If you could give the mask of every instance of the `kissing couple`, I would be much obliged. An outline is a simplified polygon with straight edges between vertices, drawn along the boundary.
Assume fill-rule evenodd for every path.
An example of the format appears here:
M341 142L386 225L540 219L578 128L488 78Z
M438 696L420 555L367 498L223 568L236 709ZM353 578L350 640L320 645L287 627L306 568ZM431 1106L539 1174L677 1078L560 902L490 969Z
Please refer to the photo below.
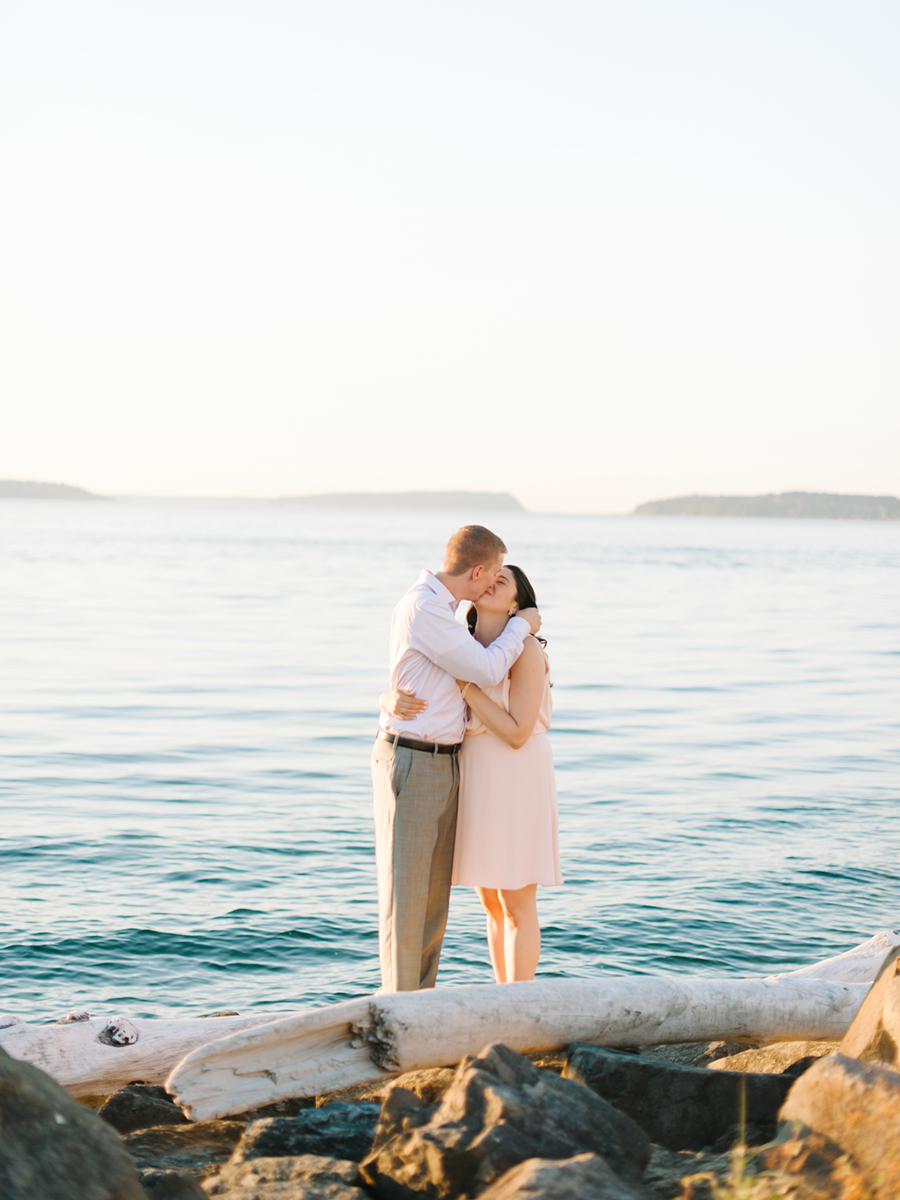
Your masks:
M535 889L562 884L559 860L557 798L551 750L546 736L551 714L549 667L534 590L521 568L503 564L507 548L498 536L480 525L459 528L449 539L440 571L424 570L393 611L390 647L391 689L380 697L381 716L372 761L382 992L395 992L435 986L452 885L474 886L486 911L489 955L497 983L533 979L541 949ZM464 625L455 618L460 602L470 602Z

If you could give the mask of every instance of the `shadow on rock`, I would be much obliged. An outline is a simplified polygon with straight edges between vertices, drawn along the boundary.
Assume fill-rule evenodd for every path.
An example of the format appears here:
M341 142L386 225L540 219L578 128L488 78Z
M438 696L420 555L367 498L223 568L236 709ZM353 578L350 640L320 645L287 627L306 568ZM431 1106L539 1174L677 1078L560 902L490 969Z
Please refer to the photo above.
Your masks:
M161 1172L174 1171L194 1175L201 1180L228 1159L246 1130L241 1122L226 1120L213 1120L201 1122L155 1127L126 1135L125 1146L142 1171Z
M372 1146L379 1114L379 1105L372 1103L353 1104L336 1102L326 1107L308 1109L291 1118L270 1118L253 1122L246 1130L235 1152L234 1162L263 1157L314 1155L359 1162L368 1154Z
M362 1176L383 1200L410 1200L418 1195L443 1198L477 1195L511 1169L532 1158L563 1160L588 1153L601 1156L614 1174L626 1182L638 1183L649 1156L649 1139L632 1120L579 1083L536 1068L528 1059L499 1044L459 1063L453 1083L438 1106L427 1106L413 1094L395 1086L385 1099L371 1155L362 1164Z
M775 1136L778 1112L794 1080L782 1075L752 1074L682 1066L593 1045L575 1044L571 1045L564 1077L579 1081L632 1118L654 1142L673 1150L727 1149L738 1141L760 1144Z

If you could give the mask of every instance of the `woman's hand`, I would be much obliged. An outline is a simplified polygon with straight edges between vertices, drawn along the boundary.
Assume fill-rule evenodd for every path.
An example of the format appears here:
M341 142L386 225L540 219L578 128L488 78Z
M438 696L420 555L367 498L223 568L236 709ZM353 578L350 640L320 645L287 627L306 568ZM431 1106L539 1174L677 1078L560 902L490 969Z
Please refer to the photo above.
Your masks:
M464 697L471 711L491 733L495 734L515 750L521 749L528 741L536 727L545 684L546 659L538 642L531 638L526 638L523 650L511 669L508 709L499 705L474 684L470 685Z
M379 700L379 707L400 720L412 720L427 708L427 703L423 700L417 699L414 693L406 689L397 689L381 693Z

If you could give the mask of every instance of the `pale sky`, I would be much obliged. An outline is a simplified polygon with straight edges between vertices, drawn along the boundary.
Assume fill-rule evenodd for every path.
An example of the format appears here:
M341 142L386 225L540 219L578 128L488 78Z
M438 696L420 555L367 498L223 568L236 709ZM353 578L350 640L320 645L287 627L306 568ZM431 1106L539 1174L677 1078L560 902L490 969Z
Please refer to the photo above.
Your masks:
M900 493L900 9L892 0L605 0L544 2L346 0L8 0L0 36L0 385L0 477L70 482L108 493L270 496L324 491L459 488L509 491L537 511L622 512L647 499L697 492L826 491Z

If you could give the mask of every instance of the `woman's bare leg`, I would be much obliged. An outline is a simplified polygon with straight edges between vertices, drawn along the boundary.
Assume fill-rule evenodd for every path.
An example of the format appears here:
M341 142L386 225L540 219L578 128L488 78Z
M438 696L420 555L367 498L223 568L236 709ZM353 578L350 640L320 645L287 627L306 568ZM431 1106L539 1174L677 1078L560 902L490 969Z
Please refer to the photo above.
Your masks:
M505 924L504 911L496 889L476 888L477 893L485 909L486 915L487 939L490 957L497 983L506 982L505 949Z
M506 982L533 980L539 960L541 941L536 902L536 884L515 890L499 890L498 894L504 917L504 959L506 966L505 976Z

